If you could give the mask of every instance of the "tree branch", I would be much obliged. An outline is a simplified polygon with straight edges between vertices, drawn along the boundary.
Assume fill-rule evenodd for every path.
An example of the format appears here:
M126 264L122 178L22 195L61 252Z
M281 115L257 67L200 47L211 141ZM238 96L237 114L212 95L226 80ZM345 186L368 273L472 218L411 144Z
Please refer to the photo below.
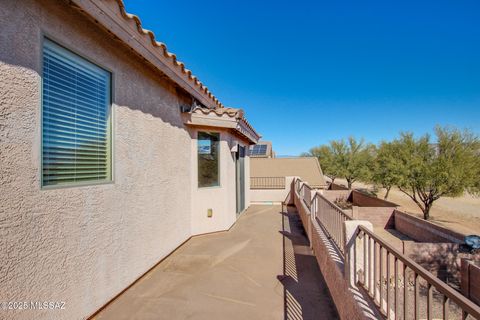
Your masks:
M407 191L400 187L398 187L401 192L402 192L412 199L422 211L423 212L425 210L423 206L422 207L422 203L418 201L415 194L416 194L415 187L412 186L413 190L413 195L412 195Z

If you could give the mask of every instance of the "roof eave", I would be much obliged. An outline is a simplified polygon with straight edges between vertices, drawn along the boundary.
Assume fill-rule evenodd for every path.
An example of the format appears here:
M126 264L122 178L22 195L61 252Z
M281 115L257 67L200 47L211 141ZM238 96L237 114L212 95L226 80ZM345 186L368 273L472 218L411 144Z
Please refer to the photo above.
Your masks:
M234 119L223 117L205 115L188 113L182 113L183 122L187 125L194 126L212 127L227 128L234 129L237 127L237 123L236 119Z
M77 8L88 15L114 35L138 54L144 58L160 71L206 106L212 108L223 108L223 106L213 94L187 69L183 63L177 60L175 55L169 52L165 44L156 41L153 32L142 28L140 20L137 16L129 14L125 11L123 1L119 0L102 1L86 0L70 0Z
M156 41L155 36L152 31L143 29L140 20L137 16L127 13L122 0L97 1L95 0L68 0L72 5L82 12L87 15L139 55L197 100L210 110L226 110L221 102L210 92L208 88L199 81L197 77L193 76L191 71L185 68L184 64L176 59L176 56L168 51L166 45ZM255 130L243 116L243 110L233 118L227 121L218 119L213 120L218 122L217 126L232 129L240 135L247 138L252 143L257 143L261 136ZM185 124L194 125L201 122L211 122L212 118L208 119L199 115L195 115L186 120Z
M247 140L251 144L256 144L260 138L260 137L248 124L244 118L238 118L234 116L230 116L227 114L220 115L216 114L214 110L210 110L212 111L206 114L202 112L186 112L182 113L183 122L187 125L192 126L204 127L219 128L229 129L235 134Z
M250 125L245 119L240 119L238 122L237 131L241 134L248 138L252 144L257 144L261 137Z

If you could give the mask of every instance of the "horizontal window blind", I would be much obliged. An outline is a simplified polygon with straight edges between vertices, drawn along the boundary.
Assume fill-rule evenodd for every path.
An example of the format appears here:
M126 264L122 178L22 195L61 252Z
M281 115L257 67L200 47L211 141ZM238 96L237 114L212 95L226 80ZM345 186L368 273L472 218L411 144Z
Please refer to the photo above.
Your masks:
M42 143L42 182L44 186L78 184L111 180L110 149L110 86L111 78L110 73L45 38L43 50L43 72Z

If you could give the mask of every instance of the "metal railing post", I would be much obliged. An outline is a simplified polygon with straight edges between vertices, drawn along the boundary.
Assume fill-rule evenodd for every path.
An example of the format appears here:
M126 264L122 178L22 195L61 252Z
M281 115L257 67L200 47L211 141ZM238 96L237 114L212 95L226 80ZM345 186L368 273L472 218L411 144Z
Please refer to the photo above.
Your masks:
M345 270L345 275L351 287L357 287L358 279L358 271L364 266L363 255L362 250L364 246L362 242L366 239L365 237L359 238L359 228L362 227L369 230L373 230L373 226L370 221L360 220L351 220L343 222L344 237Z
M373 249L369 248L367 256L373 254L373 260L368 256L368 264L358 262L355 266L368 270L363 270L363 274L368 274L369 280L355 282L368 292L379 310L386 318L393 319L419 318L433 319L435 309L434 304L439 305L438 313L442 313L442 319L448 319L451 314L455 314L455 318L471 318L480 319L480 307L454 289L388 243L363 226L359 226L356 232L357 236L362 234L364 241L368 241L368 248L373 242ZM352 257L351 246L346 251L346 261L351 261ZM386 257L386 283L385 286L383 265L385 261L382 257ZM390 281L391 276L394 280L392 297L390 291L391 286ZM393 272L390 264L393 258ZM398 314L403 311L403 318ZM400 287L400 282L403 282L403 288ZM452 303L456 308L449 307ZM403 267L398 267L401 262ZM412 276L410 281L407 276ZM357 259L361 256L357 253ZM403 295L399 292L403 289ZM377 254L377 247L380 249ZM353 222L345 222L348 224Z

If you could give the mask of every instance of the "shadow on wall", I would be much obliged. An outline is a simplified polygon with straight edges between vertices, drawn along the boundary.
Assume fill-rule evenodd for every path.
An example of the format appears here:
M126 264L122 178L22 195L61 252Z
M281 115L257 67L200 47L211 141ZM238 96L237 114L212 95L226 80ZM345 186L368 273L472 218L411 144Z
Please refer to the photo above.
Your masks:
M308 240L300 219L293 209L287 207L287 212L281 212L282 218L282 229L280 232L283 236L283 250L284 254L283 269L283 274L277 277L284 287L284 320L317 319L321 313L325 319L338 319L338 315L324 279L318 267L317 261L310 248Z
M348 188L342 185L341 185L334 183L330 183L327 189L328 190L349 190Z
M148 63L125 44L112 36L88 17L71 6L65 5L46 5L26 11L24 6L13 1L7 2L0 12L0 20L9 21L7 14L11 16L21 16L25 18L17 20L15 28L22 31L14 46L5 46L0 49L0 67L7 83L9 88L5 102L7 109L10 102L14 105L16 95L24 96L25 91L41 91L38 81L42 75L41 63L43 54L39 35L40 21L44 32L54 41L76 54L111 72L112 76L112 100L115 105L148 114L178 128L185 129L179 108L182 104L191 105L191 96L163 74ZM30 105L26 104L21 109L30 111L37 110L38 104ZM10 39L0 37L3 43L11 43ZM57 21L69 21L62 24L62 28L58 28ZM9 32L5 32L3 37L8 37ZM47 19L51 23L44 23Z
M107 44L113 48L106 48L115 59L120 61L118 70L112 69L113 91L113 102L116 107L124 107L134 111L138 111L151 116L180 129L186 129L181 116L180 105L192 105L192 99L190 95L153 67L149 66L121 42ZM104 37L108 37L107 33Z
M417 243L408 241L404 243L405 249L405 254L431 272L443 281L447 283L456 289L460 289L461 273L461 260L464 258L475 262L480 263L480 254L473 254L464 249L462 245L451 243Z

